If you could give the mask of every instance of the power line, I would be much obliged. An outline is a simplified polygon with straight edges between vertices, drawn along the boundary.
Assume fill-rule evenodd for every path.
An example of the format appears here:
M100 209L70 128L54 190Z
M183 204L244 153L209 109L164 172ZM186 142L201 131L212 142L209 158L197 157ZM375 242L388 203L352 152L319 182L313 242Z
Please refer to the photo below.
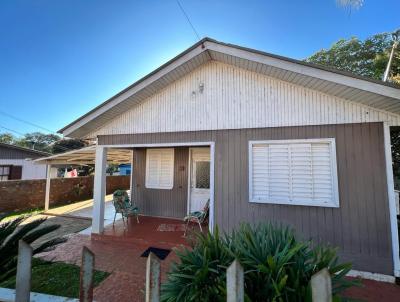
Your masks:
M10 131L15 133L19 135L25 136L26 135L22 133L9 128L5 127L1 125L0 124L0 128L2 128L8 131Z
M51 130L46 128L30 122L20 118L14 116L3 111L0 111L0 114L2 114L9 117L19 121L30 125L44 130L50 132L54 134L58 134L57 133ZM2 128L8 131L9 131L13 132L22 136L24 136L26 135L22 133L17 131L0 125L0 128ZM77 150L75 149L71 149L66 147L60 146L58 146L56 147L62 149L60 150L68 151Z
M17 134L23 136L24 136L26 135L18 131L5 127L1 125L0 124L0 128L2 128L6 130ZM59 148L65 151L70 151L75 150L77 149L72 149L61 146L57 146L57 148Z
M12 115L3 111L0 110L0 114L4 115L16 120L27 124L41 129L52 133L54 134L58 134L56 132L49 129L36 124L20 118Z
M189 16L188 15L185 11L180 2L178 1L180 0L176 0L177 3L180 9L186 18L188 22L196 36L197 36L198 40L201 40L200 36L196 30L194 26L190 20Z

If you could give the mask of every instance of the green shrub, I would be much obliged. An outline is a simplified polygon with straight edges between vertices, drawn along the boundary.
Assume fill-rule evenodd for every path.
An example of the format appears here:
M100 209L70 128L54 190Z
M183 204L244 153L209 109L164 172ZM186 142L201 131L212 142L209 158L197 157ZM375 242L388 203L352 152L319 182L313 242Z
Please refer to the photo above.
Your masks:
M343 278L351 268L350 263L339 264L335 249L325 246L315 246L309 241L298 241L291 229L270 224L261 224L254 226L243 224L239 229L231 234L221 236L217 230L211 235L198 234L196 242L191 248L185 248L175 251L181 262L174 263L168 275L168 279L162 286L162 301L168 302L179 301L226 301L226 269L236 257L242 265L245 272L245 300L250 301L311 301L310 294L309 282L313 274L326 267L332 275L333 294L336 300L340 299L338 294L347 288L355 285L358 281L350 281Z
M18 248L19 240L23 239L26 243L30 244L34 242L38 239L54 231L60 227L60 225L56 225L40 226L47 219L39 219L29 222L24 221L30 216L20 216L14 219L3 222L4 216L0 216L0 282L4 281L16 274L18 255ZM67 241L63 238L58 238L46 241L32 250L34 255L42 252L49 248L53 247L58 244Z

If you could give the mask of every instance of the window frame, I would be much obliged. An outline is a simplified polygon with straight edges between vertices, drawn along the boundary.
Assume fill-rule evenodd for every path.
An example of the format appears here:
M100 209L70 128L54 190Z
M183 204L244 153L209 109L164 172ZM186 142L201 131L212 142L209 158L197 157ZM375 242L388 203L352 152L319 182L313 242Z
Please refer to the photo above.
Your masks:
M340 205L339 200L338 177L337 168L336 145L335 138L319 138L317 139L306 139L274 140L250 140L248 144L248 149L249 159L248 163L249 167L248 173L249 187L249 203L274 204L290 205L305 206L310 206L325 207L338 208ZM278 200L279 201L268 199L253 199L253 164L253 145L262 144L266 144L270 145L275 144L304 144L307 143L329 143L331 153L330 164L331 162L333 196L331 201L323 202L315 201L308 199L294 201L286 200L288 201Z
M174 184L174 164L175 160L174 156L175 150L174 148L149 148L147 149L146 150L146 161L145 166L146 164L145 173L146 173L145 178L145 187L148 189L161 189L170 190L173 188ZM153 185L148 183L149 179L149 161L150 153L160 151L164 151L166 150L170 150L172 151L171 160L172 161L170 169L171 177L171 181L169 185L167 186L160 186L159 182L158 185ZM158 171L159 175L160 171Z
M11 173L12 165L0 165L0 168L4 168L2 170L3 172L5 167L6 169L8 166L8 174L0 174L0 181L4 181L11 180ZM3 179L5 180L1 179L5 176L7 176L7 179Z

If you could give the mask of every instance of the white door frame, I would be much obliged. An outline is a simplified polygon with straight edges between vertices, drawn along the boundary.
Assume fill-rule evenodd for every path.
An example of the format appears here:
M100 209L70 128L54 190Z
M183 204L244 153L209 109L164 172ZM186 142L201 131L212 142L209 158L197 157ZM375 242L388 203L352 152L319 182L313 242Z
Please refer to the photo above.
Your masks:
M114 148L118 149L119 148L142 148L165 147L189 147L202 146L206 146L210 147L210 202L209 225L209 229L211 233L213 233L215 220L215 200L214 196L215 188L214 190L215 184L215 142L211 141L206 141L204 142L190 142L168 143L160 143L138 144L129 144L107 145L98 145L97 148L105 149L105 150Z
M188 168L188 182L187 209L187 213L188 215L190 211L191 195L191 191L192 173L192 161L193 149L196 149L196 147L190 147L189 149ZM211 148L209 148L210 154L210 205L211 203L211 160Z

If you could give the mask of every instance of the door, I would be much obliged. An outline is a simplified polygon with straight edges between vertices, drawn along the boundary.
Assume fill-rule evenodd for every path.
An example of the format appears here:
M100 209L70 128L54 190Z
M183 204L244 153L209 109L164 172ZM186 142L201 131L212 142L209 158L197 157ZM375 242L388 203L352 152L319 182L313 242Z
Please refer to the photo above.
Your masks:
M190 162L189 185L190 183L189 193L188 212L200 211L203 210L206 203L210 197L210 148L191 148L189 154L190 158Z

